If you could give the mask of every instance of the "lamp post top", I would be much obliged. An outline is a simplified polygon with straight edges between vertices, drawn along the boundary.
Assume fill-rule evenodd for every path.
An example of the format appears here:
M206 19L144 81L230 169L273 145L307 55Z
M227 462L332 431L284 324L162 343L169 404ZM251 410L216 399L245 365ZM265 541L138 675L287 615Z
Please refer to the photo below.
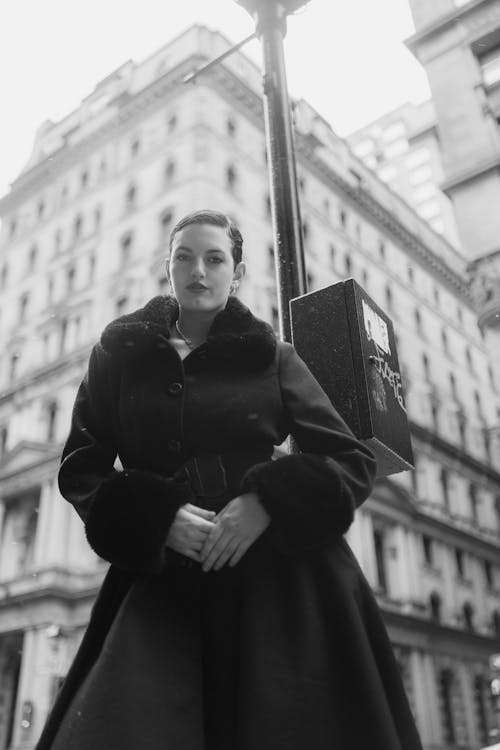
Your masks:
M286 14L292 13L299 8L307 4L308 0L236 0L236 2L246 9L251 15L259 11L272 4L277 6L281 6L282 11Z

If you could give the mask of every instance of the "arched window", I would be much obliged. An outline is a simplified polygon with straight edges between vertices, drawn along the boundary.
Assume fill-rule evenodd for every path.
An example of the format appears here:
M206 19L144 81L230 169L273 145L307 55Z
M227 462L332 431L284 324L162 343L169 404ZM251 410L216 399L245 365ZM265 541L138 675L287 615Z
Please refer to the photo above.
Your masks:
M226 131L228 136L232 138L234 138L236 134L236 124L233 118L229 116L226 122Z
M380 240L378 246L379 255L382 260L384 260L386 255L386 248L385 244L383 240Z
M28 293L24 293L20 298L19 303L19 324L23 324L26 320L27 313L29 301L29 297Z
M416 330L420 335L422 332L422 322L420 310L416 308L414 311L414 315L415 325Z
M18 373L18 367L20 356L17 352L11 355L9 363L9 381L11 382L17 377Z
M436 592L432 592L429 598L430 615L433 622L437 623L441 623L442 611L442 603L440 595Z
M62 354L64 353L66 347L66 343L68 326L68 322L66 318L61 319L60 334L59 353Z
M457 399L457 395L456 380L455 376L453 373L449 373L449 382L450 386L451 394L454 399Z
M445 353L449 353L449 348L448 337L445 329L441 329L441 337L443 350Z
M74 286L76 270L74 266L72 265L67 268L66 275L66 286L67 294L71 294L74 290Z
M425 353L423 353L422 358L422 363L424 374L424 375L427 381L430 377L430 373L429 360L428 355Z

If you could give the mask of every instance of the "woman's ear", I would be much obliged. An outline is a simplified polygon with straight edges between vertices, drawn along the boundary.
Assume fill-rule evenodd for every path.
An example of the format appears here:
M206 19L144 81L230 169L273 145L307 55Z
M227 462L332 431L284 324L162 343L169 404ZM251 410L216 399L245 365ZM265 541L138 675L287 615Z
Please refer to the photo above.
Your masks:
M245 275L246 271L246 267L245 263L242 261L237 264L233 276L233 280L237 282L241 282Z

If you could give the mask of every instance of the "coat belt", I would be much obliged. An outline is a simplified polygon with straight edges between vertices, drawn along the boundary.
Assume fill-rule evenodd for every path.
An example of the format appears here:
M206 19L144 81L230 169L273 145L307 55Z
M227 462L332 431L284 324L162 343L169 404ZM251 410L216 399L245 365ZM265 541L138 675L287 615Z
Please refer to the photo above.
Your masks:
M207 453L191 457L175 472L175 478L185 478L189 481L194 493L198 496L207 497L214 497L222 495L230 488L237 490L246 471L255 464L270 459L272 454L264 448L257 449L228 451L219 454Z

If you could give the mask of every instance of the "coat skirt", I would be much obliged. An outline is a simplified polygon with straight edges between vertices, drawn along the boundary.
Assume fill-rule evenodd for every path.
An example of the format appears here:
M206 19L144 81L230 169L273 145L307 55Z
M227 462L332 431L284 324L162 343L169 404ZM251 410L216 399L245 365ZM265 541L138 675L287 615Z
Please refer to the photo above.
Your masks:
M139 311L110 324L93 351L88 370L77 397L59 476L61 491L81 515L90 545L111 564L98 596L84 638L39 740L37 750L376 750L422 750L383 619L369 586L344 537L356 508L370 492L375 469L372 454L355 439L292 347L275 340L270 330L235 299L217 317L202 352L194 351L182 362L165 335L178 309L171 298L156 298ZM166 534L178 508L186 501L219 511L233 496L255 490L272 519L270 525L235 567L204 573L199 564L165 547ZM302 453L272 458L273 448L293 433ZM112 468L117 454L124 470Z

